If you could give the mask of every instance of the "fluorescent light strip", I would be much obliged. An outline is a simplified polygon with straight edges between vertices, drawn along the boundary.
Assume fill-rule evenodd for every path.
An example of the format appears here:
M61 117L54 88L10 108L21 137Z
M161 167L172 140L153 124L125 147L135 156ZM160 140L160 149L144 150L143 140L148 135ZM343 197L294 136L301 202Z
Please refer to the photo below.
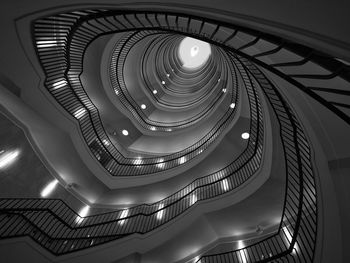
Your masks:
M45 187L41 192L41 197L45 198L46 197L50 195L54 190L55 189L57 184L58 184L58 180L55 179L45 186Z
M13 151L6 153L3 152L0 156L0 169L3 168L7 167L9 165L14 162L16 158L17 158L19 154L19 150L14 150L16 151Z

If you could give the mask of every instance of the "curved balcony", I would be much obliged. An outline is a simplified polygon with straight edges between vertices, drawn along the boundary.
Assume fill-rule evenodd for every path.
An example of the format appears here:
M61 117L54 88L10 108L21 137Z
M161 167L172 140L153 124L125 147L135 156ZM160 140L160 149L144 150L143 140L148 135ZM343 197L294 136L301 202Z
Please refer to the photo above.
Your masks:
M212 248L199 251L187 262L316 262L315 250L319 249L318 238L322 232L320 225L322 197L319 172L315 163L315 150L300 112L287 96L281 83L300 90L321 105L330 110L332 115L350 125L348 94L350 70L346 62L291 41L255 30L202 17L173 13L144 11L86 10L50 16L33 22L36 47L47 77L46 86L53 97L78 121L85 140L98 161L113 175L141 175L174 168L198 156L218 137L225 131L236 113L236 108L227 111L215 126L216 130L208 133L205 141L199 141L192 147L168 156L143 158L141 163L120 153L116 144L110 140L105 130L97 109L82 88L79 78L86 47L100 34L106 34L111 31L124 32L140 30L140 40L147 36L147 32L161 32L195 37L215 45L227 62L235 85L234 91L242 89L248 93L250 129L246 147L239 156L228 165L216 172L205 175L199 174L197 179L160 201L139 205L116 211L85 216L79 215L70 205L58 199L0 198L0 237L4 239L23 236L29 236L39 245L57 256L91 248L130 236L145 235L175 221L187 211L192 211L206 202L215 202L215 197L227 195L245 185L256 175L261 176L259 172L266 147L271 146L264 140L266 116L261 103L265 98L278 124L275 128L280 138L283 151L279 160L283 165L286 184L281 218L275 227L259 236L259 227L256 235L227 249L219 239L217 249ZM174 69L179 82L188 73L179 69L179 59L173 56L174 60L164 64L158 59L152 71L159 80L164 70ZM127 95L127 85L117 82L121 87L117 95L122 93L129 102L128 107L137 106ZM131 115L135 118L144 113L136 107ZM161 51L163 55L174 51L174 45ZM238 106L241 102L238 93L231 92ZM120 63L114 63L116 76L118 67L124 66L125 60ZM164 92L175 93L179 91L170 88ZM145 121L147 116L142 116L137 122ZM142 72L147 72L146 66L142 66ZM206 72L207 68L203 67L201 71ZM144 83L148 81L145 73ZM151 91L148 84L145 89ZM159 128L168 126L159 124ZM121 51L128 53L126 48Z

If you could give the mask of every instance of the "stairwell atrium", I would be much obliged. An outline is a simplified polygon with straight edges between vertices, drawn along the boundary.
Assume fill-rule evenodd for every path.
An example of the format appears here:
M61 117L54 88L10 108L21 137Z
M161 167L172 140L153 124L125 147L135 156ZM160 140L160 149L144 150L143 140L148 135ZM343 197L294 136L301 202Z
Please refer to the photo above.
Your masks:
M40 1L17 1L0 2L2 22L0 89L0 262L83 262L146 263L299 262L349 262L350 180L350 43L348 5L343 1L191 1L163 2L131 1Z

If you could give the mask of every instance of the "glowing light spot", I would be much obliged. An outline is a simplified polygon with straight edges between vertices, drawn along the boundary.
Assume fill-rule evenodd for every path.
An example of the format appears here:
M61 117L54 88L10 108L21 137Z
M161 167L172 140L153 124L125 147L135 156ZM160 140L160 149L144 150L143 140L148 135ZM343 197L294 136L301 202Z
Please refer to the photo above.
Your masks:
M19 154L19 150L16 150L14 151L9 152L5 154L3 150L0 156L0 169L8 166L14 162L18 156Z
M196 203L198 200L197 196L194 194L192 196L191 194L190 201L190 206Z
M229 190L229 186L227 178L226 180L225 178L222 182L222 187L224 191L228 191Z
M159 204L158 210L160 210L157 214L157 219L160 220L163 218L164 212L163 207L164 209L164 204Z
M136 165L141 165L142 164L142 160L141 157L139 157L133 161L133 164Z
M141 104L141 109L144 109L142 110L146 109L146 105L145 104Z
M126 209L124 210L123 210L120 216L120 219L122 219L128 216L129 212L129 211L130 210ZM126 221L127 220L122 220L118 222L120 225L123 225Z
M67 86L67 84L68 84L66 80L62 79L64 80L58 80L52 84L52 90L56 90L61 88Z
M179 57L182 63L182 66L189 69L194 69L198 68L206 63L211 54L211 48L209 43L192 38L188 37L185 37L181 42L178 49Z
M221 90L223 91L221 92L226 93L227 89L225 88Z
M102 141L104 145L109 146L110 144L110 142L108 140L104 139Z
M164 86L165 85L165 81L164 80L161 82Z
M156 129L153 125L150 129L153 131L157 130Z
M85 115L86 111L86 109L82 108L78 109L78 110L73 113L75 114L73 114L75 118L79 119L83 117Z
M158 163L155 165L159 168L164 168L165 165L164 160L165 159L160 159Z
M45 198L46 197L50 195L54 190L56 187L58 183L58 180L54 179L56 180L54 180L45 186L45 187L41 192L41 197Z
M128 131L124 129L123 131L122 129L122 133L124 136L128 136L129 134L129 132Z
M153 94L157 94L157 90L153 90Z
M78 213L79 214L76 219L76 223L78 224L82 223L86 216L87 216L90 209L90 206L87 205L83 207Z
M186 158L184 156L179 159L179 163L182 164L186 162Z
M230 106L230 108L234 109L235 107L235 103L231 103Z
M196 56L199 52L199 47L197 46L193 46L191 49L191 57L192 57Z
M243 140L244 139L246 139L244 140L249 139L250 135L248 132L244 132L244 134L243 132L241 136Z
M240 249L239 252L241 259L241 261L239 262L243 263L247 263L247 258L245 254L245 249L243 249L245 246L244 242L241 240L239 240L237 246L238 244L238 249Z
M43 48L47 47L50 47L57 46L58 42L55 40L39 40L41 41L37 41L37 46L40 48L45 47Z

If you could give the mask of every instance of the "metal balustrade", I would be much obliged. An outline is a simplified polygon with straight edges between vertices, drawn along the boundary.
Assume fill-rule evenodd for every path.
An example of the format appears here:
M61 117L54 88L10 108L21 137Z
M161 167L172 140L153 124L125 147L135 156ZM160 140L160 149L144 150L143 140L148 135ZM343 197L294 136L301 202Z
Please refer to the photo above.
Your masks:
M222 92L222 88L226 86L223 80L221 85L216 90L215 95L208 105L199 113L182 121L170 122L165 123L148 119L144 112L128 93L128 89L125 83L124 84L123 70L119 70L124 68L126 58L132 47L142 39L147 36L147 32L141 31L142 32L131 33L131 35L124 38L115 45L114 51L111 59L110 68L110 76L111 82L118 99L140 124L144 129L161 131L165 132L170 130L172 131L185 128L191 126L205 118L210 112L214 110L215 106L222 101L224 93ZM148 74L142 73L144 82L143 82L150 91L153 90L152 85L148 78L145 76ZM232 96L230 102L237 103L235 99L235 94L238 91L232 91L230 88L228 94ZM145 66L142 61L142 72L145 72ZM229 107L227 107L227 112L233 114ZM149 32L149 34L155 34L156 32ZM232 90L238 87L232 86ZM189 103L195 103L193 100ZM203 100L202 96L199 100ZM215 78L216 83L218 78ZM218 124L213 126L219 126ZM159 33L161 38L160 31Z
M215 173L197 179L187 186L174 194L162 200L151 205L142 205L119 211L90 216L82 218L61 200L49 199L0 199L1 223L0 234L2 238L14 237L27 235L54 254L63 254L86 248L120 238L135 233L146 233L173 219L188 209L196 203L228 192L240 186L254 174L259 169L263 151L263 119L259 99L249 78L244 78L252 113L250 136L247 150L228 166Z
M349 66L341 60L288 40L243 27L199 17L173 13L165 14L151 12L88 10L54 16L36 22L35 31L36 39L39 55L43 58L42 63L48 70L58 72L47 79L47 84L52 94L58 93L56 98L70 96L79 102L75 94L67 88L63 93L55 91L55 87L67 87L64 69L68 64L68 58L74 60L77 53L80 58L83 51L78 48L66 57L55 56L56 52L66 52L64 44L74 42L68 38L68 33L74 26L78 18L81 26L79 36L80 40L86 44L93 38L91 32L102 34L108 31L120 31L153 29L193 36L216 45L231 53L233 58L236 54L242 56L234 59L241 72L248 70L245 80L255 77L274 110L280 126L280 134L284 148L287 180L286 195L282 221L277 233L257 243L242 249L215 255L207 255L201 258L199 262L313 262L317 230L317 193L315 187L315 177L310 159L311 151L302 126L292 110L278 91L253 63L268 70L289 82L312 97L350 125L348 104L343 102L349 95ZM54 240L29 221L33 204L21 211L24 201L17 199L1 201L1 227L1 237L28 235L54 253L60 254L81 249L117 238L132 232L117 232L116 222L135 218L136 213L131 213L130 216L116 219L112 216L122 215L122 211L84 218L80 232L75 232L70 239ZM229 175L230 183L238 185L244 182L258 162L256 159L253 166L239 175L230 176L234 169L230 168L212 176L205 177L206 183L202 177L183 192L179 191L183 195L180 200L187 200L187 207L177 203L175 211L182 211L188 208L190 204L201 199L199 191L205 185L211 189L202 193L206 197L212 197L219 189L216 179ZM36 200L32 202L55 203L63 214L57 217L57 222L64 217L64 222L69 223L68 214L73 212L65 209L58 205L62 201L52 200ZM143 230L152 225L150 217L128 224L129 230L135 230L137 226ZM146 207L153 208L153 217L163 209L167 215L169 207L166 202L161 209L155 209L161 205L157 203L150 206L140 206L134 211L146 211ZM94 220L90 218L103 218L94 230L94 239L87 227ZM116 233L113 237L105 236L98 239L95 235L102 233ZM60 233L56 223L51 228L54 233ZM107 229L103 223L111 219L111 224ZM252 120L251 133L258 123ZM73 218L71 219L69 231L74 228ZM200 28L193 29L192 25L202 24ZM252 144L250 144L244 155L251 150ZM48 33L48 29L58 29L52 33ZM242 165L245 161L234 162ZM74 109L67 107L72 114ZM334 95L330 100L328 94ZM22 224L14 224L14 220ZM94 138L92 132L89 138ZM58 215L54 211L51 215ZM40 220L38 215L35 220ZM196 197L190 196L195 193Z
M206 263L243 262L247 263L254 262L268 262L272 261L285 262L313 262L316 242L317 228L317 200L315 183L315 179L311 162L311 150L301 125L292 110L282 97L278 91L260 70L247 59L239 58L237 60L238 64L242 63L241 70L244 67L257 81L271 104L280 126L280 134L284 150L284 159L286 166L286 171L287 185L282 218L277 232L262 240L251 245L232 251L211 255L205 255L195 262Z
M219 125L215 127L204 137L200 141L181 152L159 158L143 158L142 161L132 158L125 158L118 150L115 146L109 139L103 127L98 111L91 101L81 85L79 77L82 70L82 61L85 50L88 44L100 34L96 27L103 21L107 23L108 19L85 22L78 26L74 24L74 29L67 30L65 26L61 32L57 27L57 22L62 20L64 25L69 20L76 21L77 17L73 19L74 15L70 14L69 19L65 16L53 17L35 23L34 28L39 32L35 36L39 45L37 46L40 59L48 77L46 83L50 92L62 106L78 120L84 137L92 152L96 158L111 175L117 176L121 176L129 175L133 176L159 172L171 169L181 164L183 159L189 161L207 149L229 123L228 119L222 121L223 125ZM72 32L74 33L68 39L66 46L47 56L45 53L53 47L45 45L40 47L44 31L47 39L54 30L56 35L63 35L66 37ZM46 70L47 62L53 60L61 56L65 56L67 62L54 70ZM223 116L223 118L233 118L235 109L229 109L230 116ZM60 81L55 82L53 76ZM102 28L107 29L106 25Z

